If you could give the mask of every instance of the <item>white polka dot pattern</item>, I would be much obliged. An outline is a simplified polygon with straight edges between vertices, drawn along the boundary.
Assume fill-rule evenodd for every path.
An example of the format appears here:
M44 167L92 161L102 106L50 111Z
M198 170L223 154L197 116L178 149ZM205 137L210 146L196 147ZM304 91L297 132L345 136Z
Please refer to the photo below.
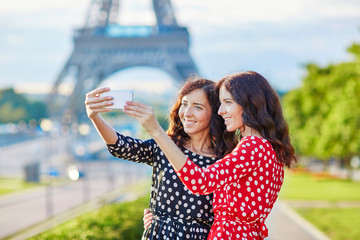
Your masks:
M110 153L116 157L140 163L144 163L152 166L153 171L152 178L150 202L149 207L154 215L152 224L148 229L144 231L142 239L151 239L155 240L164 239L176 239L180 240L191 239L198 239L203 240L207 239L212 224L214 219L212 204L212 195L193 195L181 182L173 168L161 150L153 139L143 140L136 139L118 134L118 141L113 145L107 145ZM184 153L201 167L206 167L215 162L216 158L204 157L183 149Z
M205 194L214 193L214 201L213 205L215 216L215 220L210 232L208 239L242 239L246 240L255 239L262 239L267 236L267 229L264 222L271 210L276 200L283 182L284 172L284 166L277 160L275 152L270 143L265 139L253 136L244 137L233 151L222 159L205 169L199 167L189 158L178 174L183 183L195 194Z

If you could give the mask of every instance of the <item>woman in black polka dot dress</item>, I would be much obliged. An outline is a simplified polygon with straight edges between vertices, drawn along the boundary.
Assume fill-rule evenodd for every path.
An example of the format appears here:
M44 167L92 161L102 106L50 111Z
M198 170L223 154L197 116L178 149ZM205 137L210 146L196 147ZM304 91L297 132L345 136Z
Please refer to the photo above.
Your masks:
M109 88L99 88L87 94L86 102L87 114L108 146L109 152L119 158L150 165L153 169L150 202L149 207L153 215L153 219L150 226L144 231L142 239L207 239L213 220L212 195L193 195L182 183L164 154L153 139L141 140L119 134L97 113L110 111L106 107L111 99L99 96ZM203 79L189 79L179 92L177 101L170 112L170 125L167 133L190 159L202 167L207 167L230 151L235 146L233 134L229 134L223 138L225 127L223 121L216 112L219 104L214 92L214 82Z

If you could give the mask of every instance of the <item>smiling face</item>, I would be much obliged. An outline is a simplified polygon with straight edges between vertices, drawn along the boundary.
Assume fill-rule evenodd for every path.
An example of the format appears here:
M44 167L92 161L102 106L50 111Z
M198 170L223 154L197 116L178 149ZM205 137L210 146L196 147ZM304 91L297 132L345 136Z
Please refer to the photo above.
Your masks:
M227 90L225 86L224 85L220 87L219 92L219 96L221 105L220 106L218 112L218 114L222 116L225 122L226 127L227 131L232 132L243 127L243 123L242 116L243 109L239 104L235 102L231 93Z
M208 134L210 129L210 124L212 112L212 109L209 103L205 92L201 89L196 89L191 92L183 97L181 103L179 110L179 114L180 120L184 128L184 131L190 136L194 134Z

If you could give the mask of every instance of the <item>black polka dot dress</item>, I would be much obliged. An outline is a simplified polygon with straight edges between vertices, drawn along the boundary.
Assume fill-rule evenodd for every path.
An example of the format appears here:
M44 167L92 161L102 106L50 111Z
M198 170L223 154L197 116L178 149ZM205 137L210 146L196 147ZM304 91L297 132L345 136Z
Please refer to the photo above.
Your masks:
M145 140L136 139L118 134L118 139L116 143L112 145L107 145L109 151L113 156L135 162L149 164L152 168L152 179L149 208L153 214L153 220L150 227L144 231L142 240L155 239L181 240L186 239L207 239L214 218L212 206L212 194L208 195L194 195L187 189L178 177L176 173L164 154L153 139ZM185 155L200 167L206 167L216 162L216 158L207 157L196 154L186 149L182 149Z

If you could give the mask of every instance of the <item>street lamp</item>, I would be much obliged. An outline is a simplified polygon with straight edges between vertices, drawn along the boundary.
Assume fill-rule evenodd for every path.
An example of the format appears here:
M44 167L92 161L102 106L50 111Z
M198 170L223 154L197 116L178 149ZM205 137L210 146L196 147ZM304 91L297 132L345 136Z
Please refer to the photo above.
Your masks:
M87 160L88 162L87 156L88 158L87 153L86 144L84 144L84 138L90 134L91 129L89 125L85 123L84 123L77 125L77 131L79 135L80 139L80 144L75 147L75 154L82 159L82 168L84 173L83 180L83 201L86 202L90 199L90 188L91 188L89 180L87 175L88 171Z
M50 180L46 188L46 214L49 219L53 214L53 205L52 186L52 178L50 175ZM42 119L40 123L40 125L41 129L45 132L49 132L53 129L54 125L53 121L50 119ZM44 139L44 150L43 148L44 157L45 159L49 158L48 153L46 150L47 148L45 142L47 143L47 136L45 136ZM51 165L53 164L48 164Z

